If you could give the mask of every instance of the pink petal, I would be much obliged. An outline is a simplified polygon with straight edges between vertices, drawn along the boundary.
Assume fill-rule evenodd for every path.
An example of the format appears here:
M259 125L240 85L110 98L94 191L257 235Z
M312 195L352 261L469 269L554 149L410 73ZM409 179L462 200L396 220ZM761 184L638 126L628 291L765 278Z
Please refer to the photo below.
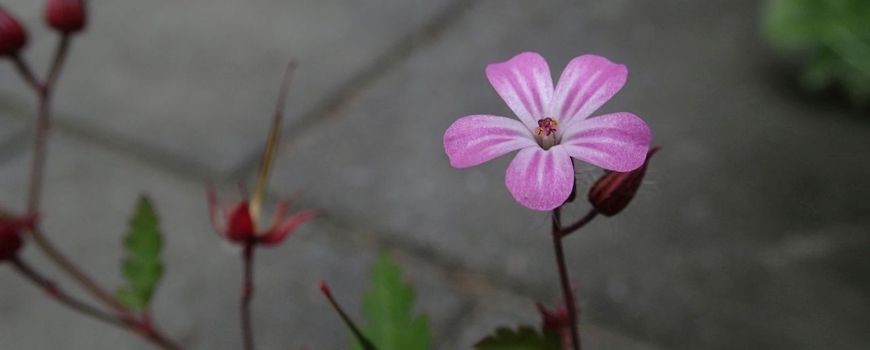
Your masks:
M446 130L443 140L445 150L452 166L456 168L462 168L474 166L521 148L532 146L537 146L529 130L521 123L513 119L502 117L486 115L472 115L458 119Z
M627 68L623 65L614 63L603 57L594 55L585 55L574 58L567 66L560 77L552 102L548 107L548 115L557 117L565 125L572 121L579 121L588 117L616 94L624 85L627 79Z
M284 200L286 201L281 201L277 204L270 227L274 227L280 224L284 219L290 206L290 201Z
M316 217L316 213L313 211L303 211L295 214L279 226L273 228L265 235L259 237L258 241L266 245L276 245L282 242L291 234L292 234L299 225Z
M218 201L217 194L215 188L210 184L208 184L206 189L207 193L207 199L210 219L213 225L216 230L221 232L225 231L225 226L220 217L222 215Z
M532 131L537 125L537 120L547 117L545 107L549 104L553 94L553 80L547 62L538 53L526 52L520 54L505 62L495 64L491 64L486 67L486 74L491 84L506 103L524 124Z
M638 117L630 113L621 112L589 118L573 124L564 131L561 144L571 157L584 161L605 169L620 172L628 172L640 167L644 162L652 136L649 128L645 122Z
M563 147L557 145L547 150L537 147L525 148L518 153L509 166L506 173L506 184L510 192L519 203L531 209L543 211L551 210L562 205L567 199L570 194L574 181L574 172L573 163Z

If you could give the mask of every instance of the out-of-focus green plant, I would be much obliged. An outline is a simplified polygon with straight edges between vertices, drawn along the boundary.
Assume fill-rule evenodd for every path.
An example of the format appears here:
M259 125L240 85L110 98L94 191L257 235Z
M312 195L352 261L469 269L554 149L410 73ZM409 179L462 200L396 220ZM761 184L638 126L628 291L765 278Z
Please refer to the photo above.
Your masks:
M791 53L798 53L809 55L803 59L805 65L801 80L806 88L817 91L832 86L838 85L846 90L857 103L870 103L870 0L770 0L766 9L765 24L765 33L770 42L778 49Z

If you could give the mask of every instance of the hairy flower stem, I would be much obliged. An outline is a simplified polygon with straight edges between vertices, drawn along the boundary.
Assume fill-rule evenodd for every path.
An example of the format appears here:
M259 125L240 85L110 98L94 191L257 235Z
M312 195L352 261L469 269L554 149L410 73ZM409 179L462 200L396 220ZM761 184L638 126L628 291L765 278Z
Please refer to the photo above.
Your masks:
M586 215L574 223L568 226L561 228L559 232L559 236L563 238L580 229L593 220L599 213L596 209L592 208Z
M35 132L33 151L33 160L31 166L30 181L28 193L28 212L32 214L39 210L44 173L43 168L45 161L47 144L50 126L50 106L52 93L66 58L70 42L70 37L64 34L61 37L47 77L44 83L39 85L37 92L38 96L38 111ZM26 80L34 79L32 75L29 77L25 75Z
M40 274L27 263L18 257L14 257L11 261L14 267L22 276L42 289L47 295L68 307L74 310L109 324L122 327L126 327L132 323L129 321L104 312L94 307L72 297L58 287L52 282Z
M34 132L33 155L29 180L27 203L28 214L34 214L39 211L45 163L50 126L50 103L55 84L58 79L70 45L70 37L62 34L45 82L39 82L26 62L18 56L13 57L16 67L23 78L34 90L38 99L38 113ZM129 311L115 299L112 295L101 288L88 276L60 252L52 242L38 228L34 228L31 233L38 247L56 264L96 298L122 315L128 318L133 318Z
M73 310L94 318L107 324L128 330L137 334L161 348L165 350L180 350L180 348L167 339L167 338L152 328L150 322L130 318L123 316L109 314L83 302L71 296L59 287L53 282L35 270L31 265L27 263L18 256L10 260L14 268L26 279L30 281L43 290L49 296Z
M243 252L243 267L244 271L240 311L242 333L245 350L254 350L255 347L250 308L254 290L253 272L254 254L254 241L249 241L245 246Z
M43 187L44 171L51 120L50 115L51 97L62 70L71 42L71 37L67 34L61 34L50 68L44 81L40 82L26 61L18 56L11 57L20 75L34 91L37 97L37 118L34 132L33 155L29 179L27 203L28 214L37 214L40 209L40 201ZM135 331L146 339L165 350L177 350L181 348L174 344L150 324L145 322L137 317L111 294L101 287L70 260L43 234L37 223L29 230L37 245L55 265L59 267L94 297L117 313L117 318L122 324L114 324ZM25 265L15 265L29 280L47 282L45 278L33 279L40 276ZM73 306L62 299L58 299L76 310L96 317L93 313ZM46 284L38 283L45 288Z
M567 308L569 318L571 339L574 350L581 350L579 331L577 327L577 310L574 297L571 288L565 260L564 251L562 243L563 235L563 230L561 226L561 207L552 210L552 235L556 260L559 273L562 292L565 304Z

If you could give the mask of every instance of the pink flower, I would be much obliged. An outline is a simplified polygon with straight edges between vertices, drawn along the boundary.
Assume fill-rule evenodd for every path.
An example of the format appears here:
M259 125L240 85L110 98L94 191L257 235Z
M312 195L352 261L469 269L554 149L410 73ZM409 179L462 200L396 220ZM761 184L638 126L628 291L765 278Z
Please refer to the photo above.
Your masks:
M627 68L623 65L614 63L600 56L586 55L574 58L563 72L555 89L547 62L537 53L528 52L519 54L506 62L488 65L486 71L489 82L520 120L490 115L472 115L457 119L444 134L444 146L451 165L457 169L475 166L513 151L519 150L506 171L506 186L519 203L531 209L545 211L560 207L570 195L574 182L574 170L572 158L580 160L611 171L628 172L640 167L644 162L651 139L651 131L645 122L631 113L622 112L590 117L600 107L617 93L627 81Z
M208 195L209 209L212 223L217 231L224 237L231 241L242 244L264 244L270 246L280 244L301 224L312 219L316 216L315 211L301 211L287 218L286 216L290 205L290 201L283 201L279 203L270 226L264 229L258 228L257 220L251 212L250 203L247 199L221 208L214 190L209 188Z

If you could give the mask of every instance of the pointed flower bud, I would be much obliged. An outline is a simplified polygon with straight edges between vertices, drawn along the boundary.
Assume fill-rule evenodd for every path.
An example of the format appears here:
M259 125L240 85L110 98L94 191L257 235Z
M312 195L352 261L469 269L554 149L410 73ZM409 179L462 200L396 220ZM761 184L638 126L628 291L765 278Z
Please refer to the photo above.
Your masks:
M661 147L654 147L648 151L644 164L640 167L632 171L623 173L620 172L608 171L600 178L596 182L591 188L588 195L589 200L595 209L602 214L606 216L612 216L617 214L627 207L634 197L644 178L650 159Z
M34 215L26 217L0 217L0 262L14 258L23 245L22 231L25 229L34 225L36 218Z
M241 244L255 243L270 246L278 245L294 232L299 225L314 218L316 215L314 211L307 210L299 212L287 217L287 213L290 205L290 201L281 201L276 209L272 223L267 228L258 228L258 224L250 212L250 201L246 200L227 206L227 209L222 209L218 201L215 190L210 188L208 192L208 198L211 220L216 230L225 238L233 242Z
M86 26L86 10L84 0L48 0L45 9L45 19L49 26L65 34L69 34L81 31Z
M0 6L0 57L13 55L18 53L22 48L26 46L28 39L27 33L23 26L8 12Z

